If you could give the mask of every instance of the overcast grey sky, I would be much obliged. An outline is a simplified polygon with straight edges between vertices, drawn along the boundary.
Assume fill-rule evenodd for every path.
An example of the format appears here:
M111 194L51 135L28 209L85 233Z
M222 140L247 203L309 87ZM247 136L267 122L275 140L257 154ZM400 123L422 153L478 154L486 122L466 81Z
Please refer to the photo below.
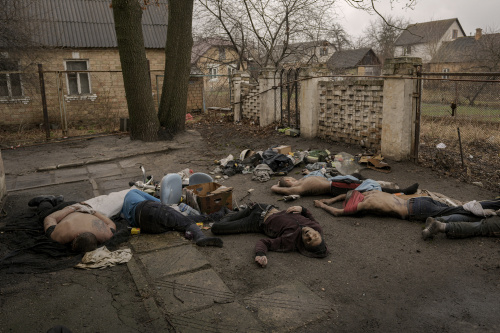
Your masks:
M389 0L376 0L378 4L376 8L380 8L379 12L384 15L401 16L409 19L414 23L453 18L458 18L466 35L474 34L476 28L488 29L500 32L500 0L417 0L416 4L413 10L408 9L402 10L404 0L399 0L399 2L393 2L393 8L391 9ZM377 16L368 14L348 6L344 0L338 0L339 8L339 23L343 26L347 33L354 37L358 37L371 20L375 20Z

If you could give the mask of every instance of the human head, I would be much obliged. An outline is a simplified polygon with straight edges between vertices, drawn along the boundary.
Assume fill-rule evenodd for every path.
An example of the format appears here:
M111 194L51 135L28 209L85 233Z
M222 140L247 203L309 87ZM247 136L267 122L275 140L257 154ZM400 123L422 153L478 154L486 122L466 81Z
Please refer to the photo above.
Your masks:
M279 186L282 187L289 187L293 186L296 181L296 179L292 177L281 177L279 181Z
M72 245L72 250L76 252L80 252L83 253L87 252L92 251L97 248L98 242L96 237L93 233L89 232L85 232L80 234L73 240Z
M328 256L328 251L325 243L322 237L321 233L309 227L303 227L301 233L302 231L302 242L304 246L305 251L301 252L303 254L307 256L312 257L322 258Z

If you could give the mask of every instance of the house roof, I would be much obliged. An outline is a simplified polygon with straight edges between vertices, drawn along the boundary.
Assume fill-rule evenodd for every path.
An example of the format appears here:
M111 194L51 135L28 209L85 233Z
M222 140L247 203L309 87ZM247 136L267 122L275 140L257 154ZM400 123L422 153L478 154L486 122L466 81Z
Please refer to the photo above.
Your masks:
M316 56L313 51L312 55L309 51L314 49L319 46L328 46L331 44L326 40L320 40L318 41L301 42L288 44L287 49L285 52L285 56L282 60L283 63L294 63L301 62L306 55L312 57ZM281 53L284 47L281 45L274 50L274 53L277 54Z
M20 0L25 2L25 9L34 30L33 38L35 43L51 47L90 48L104 48L117 47L116 34L114 24L113 11L111 7L111 0L38 0L34 1L28 0ZM160 0L160 5L149 5L142 15L142 22L145 48L164 48L166 44L168 8L167 10L166 0Z
M195 65L198 61L210 48L215 47L223 47L232 48L233 46L230 41L219 38L205 38L200 40L193 43L191 54L191 65Z
M463 35L465 35L465 33L459 22L457 18L453 18L451 19L441 20L419 23L413 24L408 26L406 30L402 32L400 36L396 39L395 44L397 46L411 45L421 43L426 43L435 41L441 39L442 37L453 23L456 21Z
M357 67L366 55L370 52L374 53L371 48L361 48L357 49L347 50L337 52L332 55L327 62L328 67L341 68L352 68Z
M500 33L496 33L494 34L485 34L478 40L473 36L460 37L452 41L444 42L440 47L430 62L431 63L461 63L470 61L481 58L481 54L477 54L483 52L486 46L487 49L489 45L497 45L496 48L500 50Z

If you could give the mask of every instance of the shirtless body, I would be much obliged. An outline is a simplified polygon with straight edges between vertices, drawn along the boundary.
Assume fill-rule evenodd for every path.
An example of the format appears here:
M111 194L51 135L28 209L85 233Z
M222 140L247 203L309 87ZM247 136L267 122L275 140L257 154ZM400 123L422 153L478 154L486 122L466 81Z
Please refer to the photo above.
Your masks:
M337 201L349 200L348 195L350 194L342 194L330 199L315 200L314 203L315 207L321 208L335 216L351 215L362 211L373 214L391 216L406 219L408 215L407 200L396 195L379 191L370 191L366 192L363 192L363 200L357 204L357 208L352 211L347 211L345 208L341 209L329 206Z
M98 242L102 243L110 239L116 229L115 223L105 216L98 212L92 214L77 212L75 210L72 206L68 206L47 216L44 220L44 230L47 231L50 227L55 226L54 231L50 234L50 238L58 243L65 244L72 242L78 235L87 232L94 234Z
M332 181L322 176L308 176L310 177L305 177L298 180L292 177L282 177L277 184L272 186L271 189L274 193L285 195L291 195L312 196L316 195L329 194L333 195L341 193L346 193L349 189L353 189L362 184L363 181L348 183L347 182L345 187L336 187L341 185L339 184L332 183ZM412 194L416 192L418 188L418 183L417 183L405 189L397 189L382 187L381 188L383 192L394 193L401 192L407 194Z

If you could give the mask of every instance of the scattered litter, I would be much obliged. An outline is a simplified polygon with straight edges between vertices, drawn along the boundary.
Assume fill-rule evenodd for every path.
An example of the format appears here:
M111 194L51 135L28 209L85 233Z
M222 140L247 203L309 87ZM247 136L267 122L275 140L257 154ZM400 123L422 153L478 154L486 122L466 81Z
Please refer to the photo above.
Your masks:
M230 154L225 158L220 160L219 163L220 165L225 167L228 162L234 160L234 158L232 154Z
M280 200L282 200L286 202L292 201L300 198L300 195L288 195L286 196L282 196L284 197Z
M447 148L445 147L447 146L443 143L439 143L436 147L436 148L441 149Z
M120 264L128 262L132 258L132 254L130 249L124 249L118 250L111 252L104 246L103 246L85 254L82 259L82 262L76 265L75 267L84 269L103 268L115 266L116 264Z
M354 173L359 173L364 167L355 161L354 156L348 153L342 152L340 153L335 155L334 161L334 165L337 170L338 170L340 174L345 175L350 175Z

